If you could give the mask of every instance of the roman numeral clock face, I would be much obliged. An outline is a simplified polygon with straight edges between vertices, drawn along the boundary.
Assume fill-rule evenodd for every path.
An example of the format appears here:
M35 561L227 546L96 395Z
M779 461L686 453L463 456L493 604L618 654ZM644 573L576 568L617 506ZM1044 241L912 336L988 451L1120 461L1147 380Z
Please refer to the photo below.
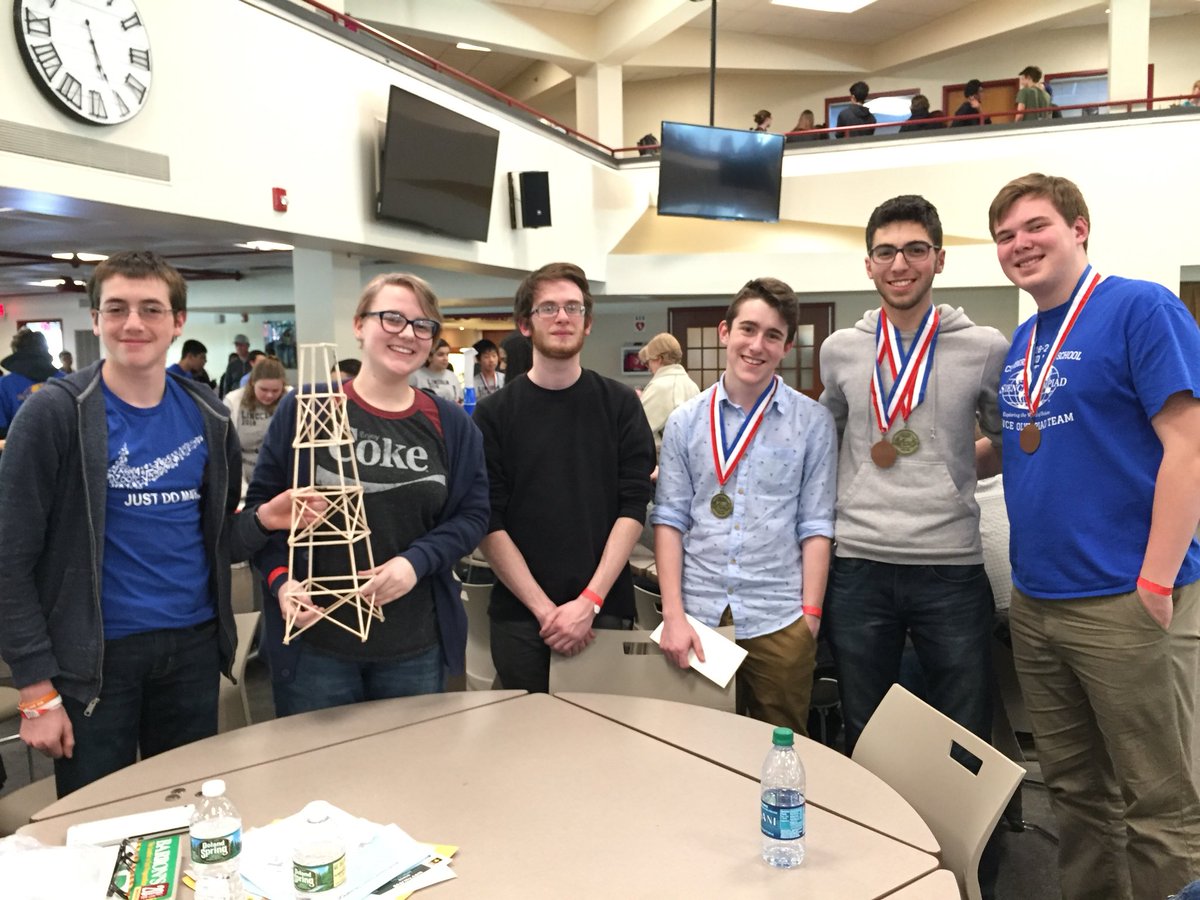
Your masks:
M152 61L148 34L134 0L14 0L14 22L18 43L24 62L40 91L60 109L77 120L96 125L114 125L128 120L138 113L146 103L152 79Z

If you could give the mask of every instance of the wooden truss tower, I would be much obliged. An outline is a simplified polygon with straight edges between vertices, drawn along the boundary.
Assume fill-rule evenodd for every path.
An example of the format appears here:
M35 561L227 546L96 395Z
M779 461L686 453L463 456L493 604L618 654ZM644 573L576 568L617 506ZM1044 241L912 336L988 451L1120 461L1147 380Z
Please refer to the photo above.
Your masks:
M346 396L340 383L329 376L337 365L336 344L323 343L299 345L296 431L293 440L293 497L292 524L289 536L289 573L302 584L310 602L297 601L285 616L284 644L323 619L356 635L364 642L368 639L372 617L383 621L382 611L360 593L369 578L360 575L355 550L362 544L369 568L375 568L370 537L346 405ZM314 549L319 548L342 548L347 556L346 575L319 575L314 572ZM322 497L329 506L310 526L299 526L314 497ZM317 452L325 447L337 470L317 478ZM346 605L353 606L355 627L333 617L332 613ZM302 627L295 624L299 610L313 610L320 616ZM297 568L297 551L304 551L303 571Z

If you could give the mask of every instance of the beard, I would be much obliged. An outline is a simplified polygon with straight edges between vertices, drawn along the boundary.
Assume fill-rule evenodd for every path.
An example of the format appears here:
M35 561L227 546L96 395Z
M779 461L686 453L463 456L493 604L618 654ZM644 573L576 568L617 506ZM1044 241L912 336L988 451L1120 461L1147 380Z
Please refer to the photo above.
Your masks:
M582 349L586 336L582 328L569 343L564 343L563 339L554 339L546 332L540 330L535 327L531 336L533 348L545 358L559 360L568 360L578 355Z

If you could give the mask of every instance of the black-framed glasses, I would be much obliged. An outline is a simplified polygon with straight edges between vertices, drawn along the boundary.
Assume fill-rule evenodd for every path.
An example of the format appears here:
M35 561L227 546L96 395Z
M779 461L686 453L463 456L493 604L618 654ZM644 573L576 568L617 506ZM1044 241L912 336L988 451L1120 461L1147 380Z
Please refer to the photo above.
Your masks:
M899 248L893 245L885 244L878 245L871 249L869 255L872 262L885 265L893 262L897 254L902 254L908 263L920 263L929 257L930 253L938 251L941 247L922 241L912 241Z
M148 323L154 323L161 322L173 312L172 307L156 303L144 303L131 306L125 303L115 302L106 302L97 308L98 314L104 318L116 322L122 322L128 319L132 311L136 311L141 320Z
M425 340L430 340L436 337L441 329L441 324L435 320L426 318L416 318L410 319L397 311L391 310L364 312L359 318L377 317L384 331L391 334L400 334L411 324L415 338Z
M542 319L549 319L556 318L560 311L565 312L568 317L574 318L584 316L587 308L585 303L572 301L561 305L551 302L542 303L532 308L533 314Z

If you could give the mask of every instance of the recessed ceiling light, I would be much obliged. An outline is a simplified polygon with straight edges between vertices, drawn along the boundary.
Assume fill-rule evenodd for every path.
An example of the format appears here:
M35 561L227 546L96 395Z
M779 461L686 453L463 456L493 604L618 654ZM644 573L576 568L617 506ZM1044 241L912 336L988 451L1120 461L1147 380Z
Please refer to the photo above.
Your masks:
M851 13L872 4L875 0L771 0L771 4L814 11L841 13Z
M463 41L456 42L456 48L466 50L481 52L491 52L491 48Z
M289 244L262 240L256 240L234 244L236 246L247 249L262 251L290 251L294 249L294 246Z
M59 287L68 283L67 279L59 278L52 279L47 279L39 281L28 282L29 286L44 287Z
M108 255L83 252L57 252L50 255L54 258L61 260L71 260L77 257L80 261L87 262L99 262L107 259Z

